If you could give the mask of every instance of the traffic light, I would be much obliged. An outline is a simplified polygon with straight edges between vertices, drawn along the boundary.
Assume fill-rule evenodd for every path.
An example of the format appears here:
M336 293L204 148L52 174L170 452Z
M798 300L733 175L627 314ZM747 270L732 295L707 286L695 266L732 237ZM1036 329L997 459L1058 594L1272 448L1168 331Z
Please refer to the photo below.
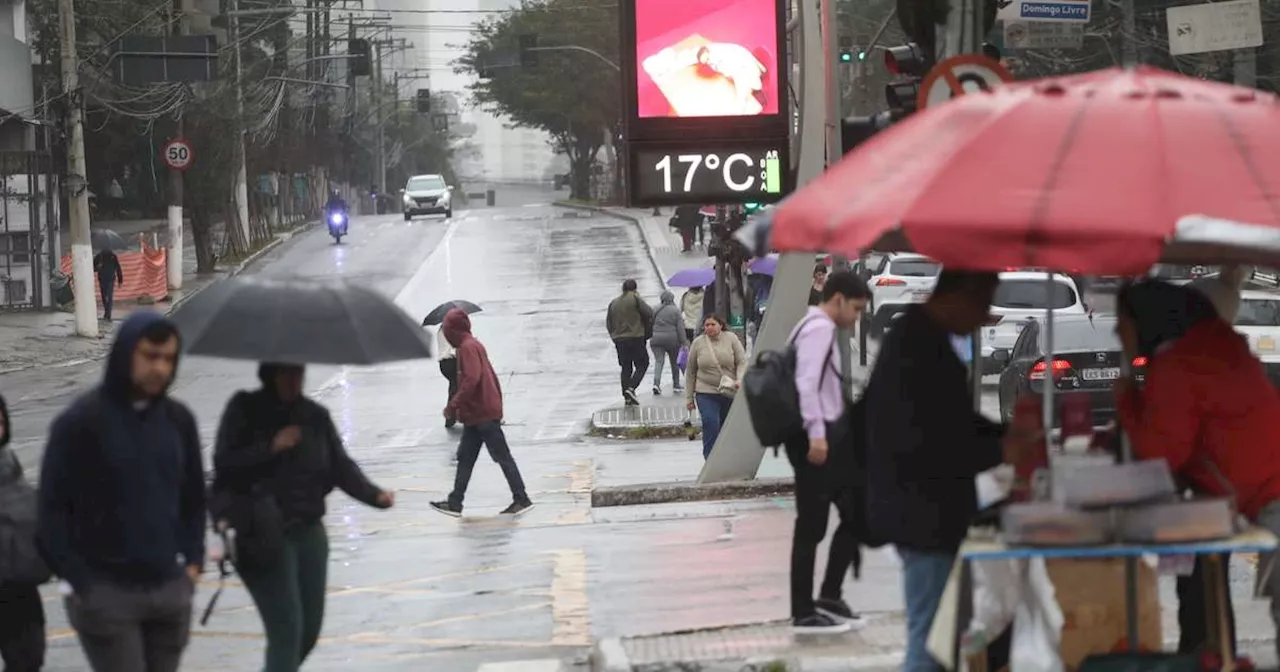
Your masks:
M841 120L841 134L842 154L847 154L879 132L892 124L896 117L890 112L882 112L874 115L849 117Z
M839 37L838 59L840 63L852 63L854 60L854 51L851 37Z
M430 91L427 89L417 89L416 104L418 114L426 114L430 113Z
M518 36L520 66L525 68L538 66L537 36L533 34L527 34Z
M1002 52L998 47L991 43L983 42L981 53L985 56L994 60L999 61L1002 59Z
M349 71L352 76L367 76L371 74L370 47L368 40L362 39L352 39L348 41L348 63Z
M899 115L909 115L915 111L921 81L931 64L917 43L911 42L906 44L888 48L885 53L885 66L890 74L896 76L898 80L886 85L885 90L886 101L892 110L897 111Z
M744 215L750 216L758 213L763 207L763 205L759 203L743 203L743 209Z

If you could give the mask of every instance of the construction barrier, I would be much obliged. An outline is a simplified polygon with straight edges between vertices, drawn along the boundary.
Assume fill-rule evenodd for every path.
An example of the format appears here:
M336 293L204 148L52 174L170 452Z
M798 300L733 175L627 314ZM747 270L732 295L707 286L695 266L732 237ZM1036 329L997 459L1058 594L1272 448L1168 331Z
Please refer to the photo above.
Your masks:
M167 277L167 249L152 249L141 236L141 251L118 252L117 256L121 265L124 283L115 287L113 299L116 303L133 300L146 295L159 302L168 296ZM72 272L72 258L69 254L62 257L60 266L63 273L70 276ZM100 303L101 295L95 272L95 300Z

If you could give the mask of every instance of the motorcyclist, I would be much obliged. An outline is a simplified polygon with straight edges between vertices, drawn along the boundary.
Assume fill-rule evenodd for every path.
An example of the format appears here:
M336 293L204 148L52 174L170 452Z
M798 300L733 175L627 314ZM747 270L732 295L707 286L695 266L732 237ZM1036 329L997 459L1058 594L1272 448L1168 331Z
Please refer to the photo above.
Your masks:
M337 190L333 188L326 204L325 208L327 215L336 212L342 212L344 215L348 213L348 207L347 203L341 196Z

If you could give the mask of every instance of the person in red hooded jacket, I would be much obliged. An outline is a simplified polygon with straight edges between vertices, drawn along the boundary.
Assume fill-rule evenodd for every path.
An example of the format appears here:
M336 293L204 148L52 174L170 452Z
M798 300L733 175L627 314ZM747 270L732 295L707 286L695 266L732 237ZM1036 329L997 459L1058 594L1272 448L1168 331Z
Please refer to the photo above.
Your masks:
M472 335L470 318L463 310L455 308L446 314L441 328L447 341L456 349L458 388L443 411L446 418L456 418L464 427L457 454L458 463L453 490L446 500L429 503L436 511L455 517L461 516L464 496L482 445L487 448L492 459L500 466L512 492L513 502L500 513L508 515L521 515L533 507L501 426L503 415L503 402L499 379L490 362L485 347Z
M1146 361L1145 382L1141 389L1132 380L1120 379L1115 387L1120 421L1137 459L1165 459L1175 475L1196 492L1212 496L1234 498L1238 510L1260 526L1280 534L1280 401L1280 396L1246 341L1228 322L1220 318L1209 299L1196 290L1151 279L1122 288L1117 301L1117 334L1127 357ZM1179 619L1184 632L1179 651L1191 653L1203 643L1203 609L1199 608L1201 585L1195 576L1179 581ZM1272 619L1280 626L1280 570L1271 572L1266 591L1272 596Z

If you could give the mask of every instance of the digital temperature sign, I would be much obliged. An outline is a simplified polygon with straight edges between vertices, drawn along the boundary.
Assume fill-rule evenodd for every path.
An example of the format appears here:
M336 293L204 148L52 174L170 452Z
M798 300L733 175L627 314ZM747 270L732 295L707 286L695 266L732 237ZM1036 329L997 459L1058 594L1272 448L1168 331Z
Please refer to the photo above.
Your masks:
M632 145L630 160L630 202L636 205L772 203L778 201L789 191L785 183L788 176L787 140L765 142L720 148L697 149L685 144L676 147Z

